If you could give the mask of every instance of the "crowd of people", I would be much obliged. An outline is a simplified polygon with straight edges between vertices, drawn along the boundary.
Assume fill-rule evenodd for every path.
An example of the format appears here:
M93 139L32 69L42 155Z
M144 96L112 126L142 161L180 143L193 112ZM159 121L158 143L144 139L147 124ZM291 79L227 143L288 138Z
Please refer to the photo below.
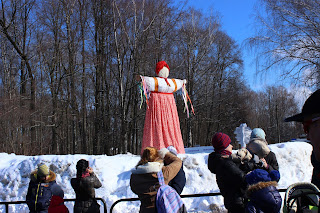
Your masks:
M222 132L215 133L212 138L212 144L214 151L208 155L208 169L215 174L217 183L224 200L225 208L231 213L252 212L279 212L282 205L282 200L277 187L277 183L280 179L279 166L275 154L269 149L265 132L260 128L254 128L251 134L250 140L246 147L239 149L236 153L232 153L231 138ZM160 199L164 200L162 205L171 206L174 212L187 212L186 206L178 199L186 183L186 179L181 159L177 157L177 151L173 145L159 150L153 147L146 147L141 154L141 159L131 173L130 184L131 189L138 197L141 202L140 213L153 213L160 212L158 207ZM31 173L28 191L26 199L30 212L69 212L63 203L63 191L55 181L56 175L44 164L40 164L37 170ZM300 113L284 120L288 122L293 121L302 122L305 131L313 147L313 152L311 158L314 167L312 181L318 188L320 184L320 90L318 90L308 98ZM95 198L95 188L101 187L101 183L89 166L89 161L82 159L77 162L77 176L70 181L76 195L76 201L74 207L74 212L99 212L100 207ZM162 194L158 195L161 188Z
M67 213L69 212L68 208L64 205L64 193L62 189L56 182L56 174L48 168L48 166L44 164L40 164L37 169L31 173L30 177L30 181L26 197L26 201L28 206L31 213ZM89 168L89 163L86 159L82 159L77 162L76 168L77 170L76 178L71 178L71 185L74 190L76 195L76 199L74 207L74 213L100 213L100 206L97 202L95 198L95 189L101 187L102 185L90 166Z

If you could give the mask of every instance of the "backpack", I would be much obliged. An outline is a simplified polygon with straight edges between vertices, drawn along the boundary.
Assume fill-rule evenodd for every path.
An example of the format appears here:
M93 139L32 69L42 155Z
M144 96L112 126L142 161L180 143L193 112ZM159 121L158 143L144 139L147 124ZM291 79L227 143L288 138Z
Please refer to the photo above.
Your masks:
M44 183L42 182L30 182L28 195L27 198L27 203L30 211L35 211L35 212L43 210L47 210L49 206L51 201L52 193L51 188L54 183L55 185L55 182Z
M319 190L314 184L306 182L300 182L293 184L288 187L285 193L283 212L286 213L314 212L318 212L319 204L319 198L320 192Z
M160 187L157 192L156 201L156 208L158 213L178 213L181 208L184 205L182 200L178 193L170 186L165 184L162 171L160 170L157 174L160 186Z

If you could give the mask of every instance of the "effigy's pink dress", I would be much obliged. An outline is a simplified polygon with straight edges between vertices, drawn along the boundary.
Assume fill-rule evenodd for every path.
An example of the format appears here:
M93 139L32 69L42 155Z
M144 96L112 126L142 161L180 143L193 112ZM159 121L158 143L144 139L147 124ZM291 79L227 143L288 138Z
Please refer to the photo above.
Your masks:
M144 128L142 146L142 150L149 146L154 147L158 149L165 148L171 145L175 147L178 153L185 153L180 127L180 123L176 106L174 95L171 93L160 93L152 92L149 99L149 107L146 112Z
M143 132L142 151L149 146L157 148L157 149L166 148L171 145L175 147L178 153L185 153L184 144L182 138L180 127L180 123L177 110L175 99L173 93L155 92L151 92L145 118L144 130Z

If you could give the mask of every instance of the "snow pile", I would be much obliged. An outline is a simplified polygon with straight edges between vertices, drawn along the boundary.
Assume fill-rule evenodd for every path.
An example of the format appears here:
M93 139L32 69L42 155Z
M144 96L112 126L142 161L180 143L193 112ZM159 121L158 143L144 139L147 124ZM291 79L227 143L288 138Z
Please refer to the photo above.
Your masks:
M0 153L0 201L12 201L25 200L29 181L29 174L36 169L39 163L45 163L57 174L57 182L64 190L65 194L65 198L76 198L70 183L70 179L76 176L76 164L79 159L85 159L89 161L91 166L102 183L102 187L96 190L97 197L101 197L107 202L108 213L111 205L119 199L137 197L131 190L129 185L131 170L137 163L141 157L129 153L115 156L97 155L59 155L31 156L21 156L13 154ZM280 168L281 178L279 184L279 188L286 188L292 183L311 180L312 168L310 161L310 156L312 149L311 145L305 142L287 142L278 144L269 145L270 149L276 154ZM209 147L186 148L186 154L180 154L177 156L183 159L187 182L182 194L190 194L220 192L214 176L207 168L208 155L213 149ZM189 212L211 212L210 207L213 203L223 208L223 200L221 196L213 197L189 198L182 198ZM116 205L113 212L138 212L140 201L133 202L121 202ZM28 207L24 204L19 205L10 205L10 212L28 212ZM73 212L73 202L66 202L66 206ZM4 212L4 206L1 206L0 212Z

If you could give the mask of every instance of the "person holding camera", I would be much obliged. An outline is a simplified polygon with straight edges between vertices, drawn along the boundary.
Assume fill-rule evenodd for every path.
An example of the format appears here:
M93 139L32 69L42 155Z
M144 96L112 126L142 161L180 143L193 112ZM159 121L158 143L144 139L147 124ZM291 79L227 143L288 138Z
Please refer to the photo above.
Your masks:
M276 157L275 153L274 153L269 149L268 144L265 137L266 135L262 128L256 128L252 131L251 135L249 143L248 143L246 148L250 151L250 153L254 154L258 156L260 160L260 164L262 164L262 169L267 170L265 171L272 172L270 171L275 170L279 171L279 166Z
M95 189L100 188L102 185L100 181L93 171L93 170L90 166L89 168L89 163L88 161L84 159L80 159L77 163L76 167L77 171L76 178L72 178L71 181L71 185L74 190L76 194L76 199L74 207L74 213L99 213L100 211L100 206L95 198Z

